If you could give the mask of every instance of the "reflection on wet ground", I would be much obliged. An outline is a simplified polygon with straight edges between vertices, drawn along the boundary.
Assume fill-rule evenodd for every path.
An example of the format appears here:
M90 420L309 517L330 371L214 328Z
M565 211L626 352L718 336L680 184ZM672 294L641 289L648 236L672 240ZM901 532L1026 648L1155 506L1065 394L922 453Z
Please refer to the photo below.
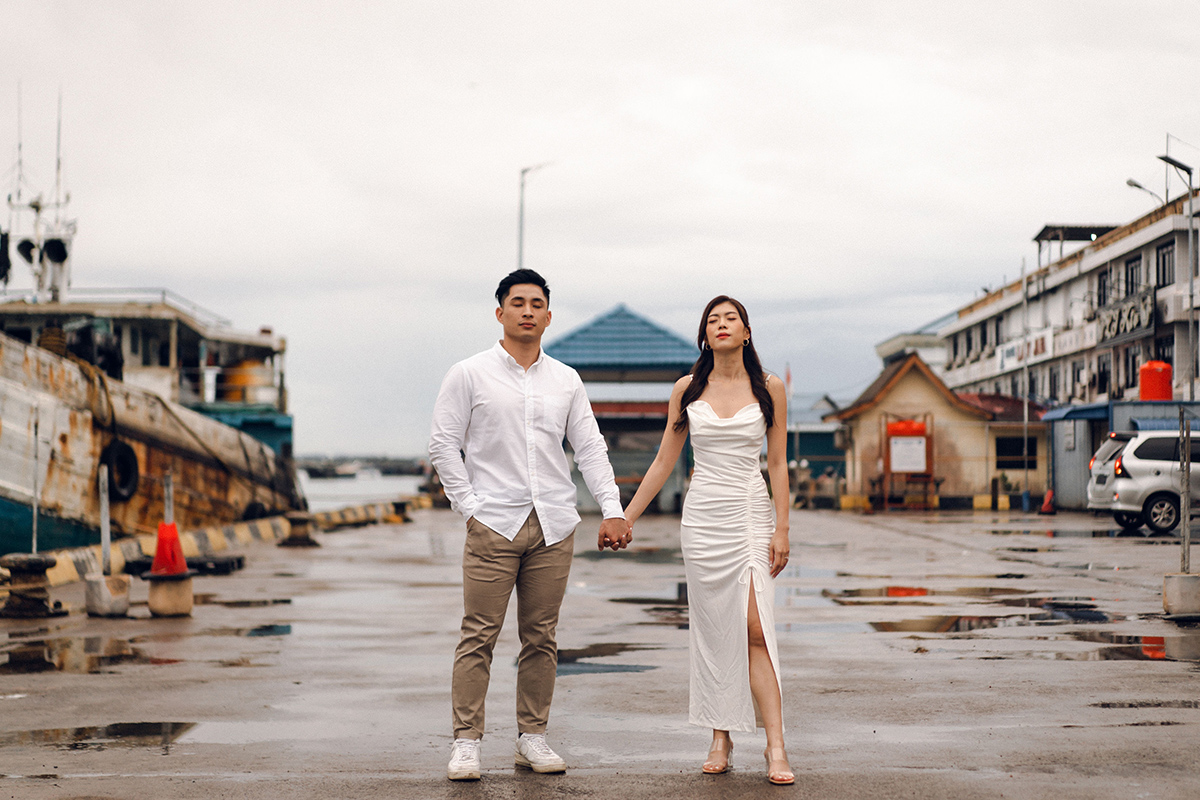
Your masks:
M887 605L914 604L912 598L932 596L966 597L973 598L988 598L1004 595L1014 595L1029 594L1030 590L1016 589L1005 587L967 587L951 589L930 589L923 587L901 586L886 586L875 588L852 589L835 592L831 590L823 590L822 595L841 605Z
M1016 615L994 616L967 616L963 615L931 616L893 621L871 622L870 626L876 631L889 632L955 633L992 628L1003 628L1034 625L1063 624L1068 620L1059 619L1049 612Z
M9 634L10 643L0 647L0 656L6 659L0 666L0 674L24 674L55 671L77 674L92 674L105 673L111 667L124 664L165 665L180 663L180 659L154 657L134 645L152 642L171 642L184 640L192 636L223 636L270 637L290 635L293 630L291 624L267 624L249 628L214 628L192 633L162 633L126 638L102 636L80 637L63 637L25 640L17 631ZM225 666L242 666L247 664L229 662Z
M616 557L623 561L628 560L643 564L683 564L682 552L677 548L657 547L653 548L647 547L641 548L631 547L617 555L609 551L587 550L576 554L574 558L582 558L586 560L596 561Z
M643 665L599 663L583 660L609 657L632 651L658 650L662 648L654 645L623 643L597 643L583 648L558 650L557 676L587 674L628 672L645 672L658 668L653 666Z
M1140 529L1136 530L1116 529L1070 530L1044 529L1030 529L991 529L984 532L994 535L1018 535L1054 538L1118 538L1146 544L1168 544L1178 542L1173 533L1155 533Z
M1101 658L1105 660L1157 660L1200 661L1200 630L1167 636L1146 636L1125 634L1108 631L1073 631L1070 635L1078 641L1103 643L1117 645L1100 649Z
M159 659L148 656L143 650L133 647L128 639L97 637L62 638L26 641L5 647L0 653L7 658L6 663L0 664L0 674L23 674L54 671L82 674L94 674L104 672L106 668L120 664L178 664L178 659Z
M194 598L195 605L218 605L231 608L244 608L288 604L292 602L291 598L252 599L240 600L219 600L214 593L195 593Z
M71 750L90 749L101 750L111 747L139 747L162 746L164 755L168 753L170 744L195 726L195 722L138 722L134 723L115 723L103 726L35 730L14 732L0 734L0 746L49 745L58 749Z

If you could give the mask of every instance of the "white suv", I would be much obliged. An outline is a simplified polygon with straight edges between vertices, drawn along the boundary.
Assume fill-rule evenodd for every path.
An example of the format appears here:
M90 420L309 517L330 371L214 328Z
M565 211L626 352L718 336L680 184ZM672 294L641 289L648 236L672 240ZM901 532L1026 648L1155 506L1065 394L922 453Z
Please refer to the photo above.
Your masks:
M1179 435L1171 431L1146 431L1135 434L1112 433L1091 460L1091 475L1088 485L1088 509L1113 511L1115 521L1123 527L1132 529L1144 524L1157 533L1169 533L1178 525L1180 516L1179 489L1180 470L1179 457ZM1200 504L1200 436L1200 432L1192 441L1192 467L1190 485L1193 508Z

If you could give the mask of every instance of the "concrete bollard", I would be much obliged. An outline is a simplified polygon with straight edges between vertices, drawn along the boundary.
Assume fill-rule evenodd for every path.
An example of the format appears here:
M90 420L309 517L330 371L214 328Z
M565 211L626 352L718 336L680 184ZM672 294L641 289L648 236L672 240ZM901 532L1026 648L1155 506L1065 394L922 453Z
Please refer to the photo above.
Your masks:
M68 613L57 600L52 606L49 599L49 580L46 572L57 564L57 557L45 554L20 554L14 553L0 557L0 565L10 572L9 595L4 607L0 609L0 617L15 618L38 618L63 616Z
M194 602L192 572L190 571L182 574L157 576L146 573L143 577L150 581L148 603L149 609L152 615L158 617L189 616L192 611Z
M86 609L89 616L110 617L126 617L129 607L130 576L126 575L118 575L108 576L96 574L85 575L85 597Z
M309 513L293 511L286 514L289 525L289 535L279 542L277 546L286 547L319 547L320 543L313 539L310 532L312 517Z
M1163 587L1163 603L1165 612L1170 615L1191 616L1200 616L1200 573L1180 573L1164 575Z

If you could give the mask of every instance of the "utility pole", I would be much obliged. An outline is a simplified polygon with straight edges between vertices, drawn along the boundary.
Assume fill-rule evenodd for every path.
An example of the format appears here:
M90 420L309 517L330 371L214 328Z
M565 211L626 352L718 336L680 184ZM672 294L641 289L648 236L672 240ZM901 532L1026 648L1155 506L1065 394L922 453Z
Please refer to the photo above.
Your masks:
M523 268L524 215L526 176L530 173L549 165L551 162L539 164L520 169L519 198L518 239L517 269Z

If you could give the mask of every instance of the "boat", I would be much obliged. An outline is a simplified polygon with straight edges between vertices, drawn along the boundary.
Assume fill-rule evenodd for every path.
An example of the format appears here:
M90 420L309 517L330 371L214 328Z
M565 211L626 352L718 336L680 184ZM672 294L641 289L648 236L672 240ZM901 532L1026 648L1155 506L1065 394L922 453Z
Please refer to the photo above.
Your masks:
M173 517L181 528L199 528L307 508L292 462L292 416L288 413L284 366L286 340L265 327L256 332L237 331L224 319L165 289L78 289L71 284L71 256L76 224L64 216L68 198L61 195L57 178L54 200L24 199L19 161L16 191L7 200L17 219L33 216L26 229L0 232L0 380L0 554L96 544L99 540L101 506L99 488L100 466L107 466L110 520L114 534L153 533L164 518L167 481L173 486ZM33 272L33 289L21 292L7 291L14 250Z

